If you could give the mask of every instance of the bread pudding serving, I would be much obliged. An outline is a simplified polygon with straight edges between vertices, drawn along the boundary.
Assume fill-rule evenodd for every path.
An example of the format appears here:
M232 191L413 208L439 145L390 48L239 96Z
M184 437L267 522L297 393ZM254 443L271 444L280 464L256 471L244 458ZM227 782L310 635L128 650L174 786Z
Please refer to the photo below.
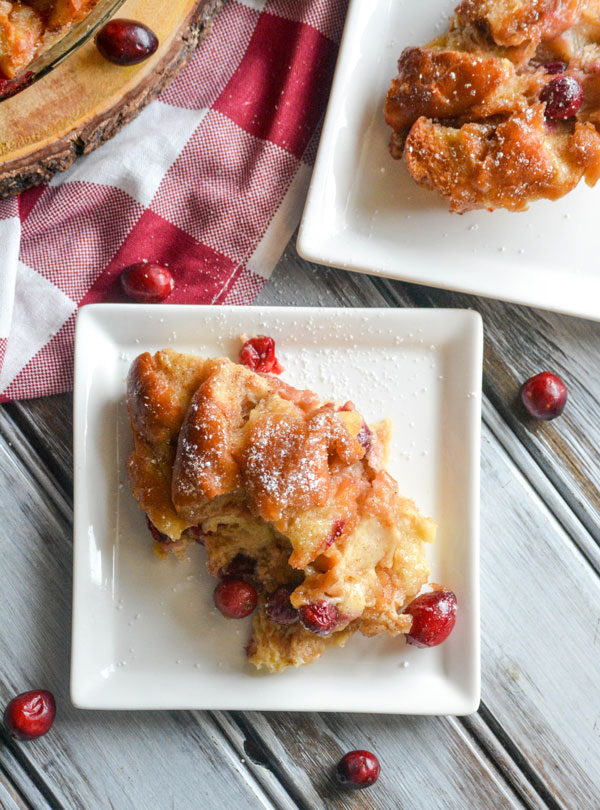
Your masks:
M24 69L40 52L66 33L70 26L84 17L100 0L22 0L0 0L0 77L10 79Z
M516 211L527 209L529 202L544 198L554 200L572 190L582 178L593 186L600 176L600 0L464 0L457 7L448 31L425 47L406 48L398 61L398 76L393 80L385 105L385 119L393 130L390 147L393 158L404 158L410 174L421 186L441 192L452 212L501 208Z
M384 468L390 429L388 420L368 427L352 403L323 402L309 390L297 390L263 369L281 371L276 359L265 363L264 338L256 339L251 354L246 344L240 358L253 368L222 358L207 359L170 350L142 354L134 361L128 376L128 407L135 447L127 466L133 494L146 516L158 556L182 555L190 544L201 543L205 548L209 573L221 581L215 592L215 602L225 616L239 618L255 610L247 657L254 666L274 672L312 662L329 646L342 646L352 634L410 636L418 611L410 609L429 576L425 550L435 537L435 522L420 514L413 502L399 495L396 483Z

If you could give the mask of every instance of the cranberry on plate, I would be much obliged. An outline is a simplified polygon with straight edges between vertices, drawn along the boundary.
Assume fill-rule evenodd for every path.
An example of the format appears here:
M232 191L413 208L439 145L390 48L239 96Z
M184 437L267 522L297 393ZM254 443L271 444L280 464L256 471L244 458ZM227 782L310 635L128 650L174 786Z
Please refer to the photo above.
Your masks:
M120 279L122 288L127 296L141 303L157 303L168 297L174 288L174 280L170 271L165 267L156 263L148 262L139 262L125 268L121 273Z
M172 539L165 534L159 531L157 527L153 524L149 517L146 514L146 523L149 530L152 536L155 541L162 544L171 543Z
M529 378L520 388L520 396L523 404L531 416L537 419L548 421L555 418L561 414L567 402L567 389L563 381L556 375L546 371Z
M253 612L257 604L257 594L255 588L249 583L240 579L225 579L215 589L213 596L215 605L224 616L228 618L237 619L245 618Z
M583 89L580 83L575 77L568 75L561 75L551 80L545 85L540 94L540 100L546 102L545 117L550 120L566 120L574 117L582 106L584 96Z
M336 767L336 777L338 782L345 787L352 789L363 789L371 786L378 780L380 773L380 765L376 756L370 752L365 750L353 750L344 755Z
M357 441L362 445L366 453L368 453L371 447L372 439L372 432L364 420L359 432L356 437Z
M46 690L31 690L20 694L9 702L4 713L4 724L8 732L15 738L22 741L27 741L35 739L47 733L50 729L54 721L56 713L56 705L52 693Z
M240 552L230 561L219 569L218 574L219 578L224 578L243 579L252 578L255 572L256 566L256 560Z
M262 335L258 335L246 341L241 348L239 358L240 363L258 372L278 374L282 373L284 369L275 356L275 341L270 337Z
M300 621L306 629L320 636L328 635L335 628L339 622L340 616L337 607L332 602L324 601L316 603L310 603L299 608L298 612Z
M558 60L554 60L543 63L543 67L546 73L551 74L561 74L565 72L567 65L565 62Z
M404 612L412 616L412 627L406 638L407 642L418 647L429 647L436 646L445 641L452 631L456 620L457 602L455 594L450 590L439 590L431 592L424 593L417 597L405 608Z
M109 61L122 66L135 65L145 60L155 53L159 44L156 34L148 27L138 21L123 19L112 19L100 29L96 36L96 45L101 55Z
M292 585L282 585L275 590L269 597L265 606L265 611L268 618L275 623L286 626L294 624L299 620L298 610L293 607L290 600L290 595L296 587Z

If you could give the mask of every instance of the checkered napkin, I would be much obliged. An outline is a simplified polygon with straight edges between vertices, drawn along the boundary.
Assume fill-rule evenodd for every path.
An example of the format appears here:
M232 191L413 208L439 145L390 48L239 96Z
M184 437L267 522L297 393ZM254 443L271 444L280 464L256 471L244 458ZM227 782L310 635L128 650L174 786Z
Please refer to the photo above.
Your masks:
M169 303L247 304L256 297L282 253L299 220L318 141L318 127L325 108L348 0L228 0L207 41L201 45L187 69L138 118L109 142L42 187L22 194L18 199L0 201L0 402L62 392L72 387L74 321L78 306L92 302L125 300L117 280L123 267L143 259L169 265L177 282Z

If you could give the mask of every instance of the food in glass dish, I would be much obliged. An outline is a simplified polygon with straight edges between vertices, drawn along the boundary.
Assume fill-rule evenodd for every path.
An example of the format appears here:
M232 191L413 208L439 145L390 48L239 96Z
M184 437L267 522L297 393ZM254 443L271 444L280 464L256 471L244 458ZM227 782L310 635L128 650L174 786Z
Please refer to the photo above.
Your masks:
M44 50L64 35L72 25L82 19L97 5L100 0L27 0L23 3L18 0L0 0L0 79L11 79L25 69L40 52Z
M273 672L315 661L328 646L342 646L352 634L400 636L410 634L414 616L405 611L429 579L425 547L435 539L436 523L421 514L413 502L399 494L397 484L384 468L391 428L388 420L369 426L351 402L321 401L312 391L295 389L278 378L223 358L210 359L168 350L138 356L128 375L128 407L135 447L127 465L133 494L146 516L158 556L182 555L190 544L198 542L206 547L208 572L222 581L215 591L215 604L228 619L254 614L252 638L247 648L250 663Z
M533 201L544 198L554 200L571 191L583 179L593 186L600 176L600 4L593 0L465 0L457 6L448 31L425 47L407 47L399 58L397 74L386 97L385 118L393 130L390 147L393 158L404 158L410 174L422 186L440 192L454 213L484 208L522 211Z

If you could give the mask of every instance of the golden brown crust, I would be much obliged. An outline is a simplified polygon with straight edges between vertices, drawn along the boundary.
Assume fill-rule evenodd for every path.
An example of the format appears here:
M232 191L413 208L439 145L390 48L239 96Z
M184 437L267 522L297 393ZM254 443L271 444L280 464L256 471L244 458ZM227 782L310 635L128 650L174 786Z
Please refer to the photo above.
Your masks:
M461 117L475 106L480 104L501 85L510 80L514 74L514 69L510 61L473 53L447 50L441 51L415 47L405 49L398 62L398 77L393 80L387 98L385 109L386 122L395 130L408 129L421 116L434 119L452 119ZM465 87L469 87L469 93L464 92Z
M579 16L584 3L580 0L463 0L456 10L457 21L464 23L486 24L495 43L507 47L520 45L524 42L534 42L555 37L572 26Z
M592 186L600 175L600 4L593 0L466 0L458 6L448 32L424 48L407 48L400 58L398 77L393 80L385 105L385 118L393 129L389 150L394 158L405 158L408 170L419 184L442 193L452 211L460 213L478 208L524 210L534 199L555 199L571 191L583 177ZM559 59L567 64L566 72L583 86L584 104L572 120L546 121L543 88L557 76L545 70L544 63Z
M575 187L582 177L589 177L595 182L600 165L600 136L589 124L576 124L574 133L556 133L552 139L547 138L542 105L532 114L526 113L494 126L483 124L465 124L459 129L445 127L422 118L415 123L406 142L405 156L409 170L419 184L438 191L448 200L451 211L459 213L481 207L501 208L516 211L525 209L530 200L539 198L556 199Z

